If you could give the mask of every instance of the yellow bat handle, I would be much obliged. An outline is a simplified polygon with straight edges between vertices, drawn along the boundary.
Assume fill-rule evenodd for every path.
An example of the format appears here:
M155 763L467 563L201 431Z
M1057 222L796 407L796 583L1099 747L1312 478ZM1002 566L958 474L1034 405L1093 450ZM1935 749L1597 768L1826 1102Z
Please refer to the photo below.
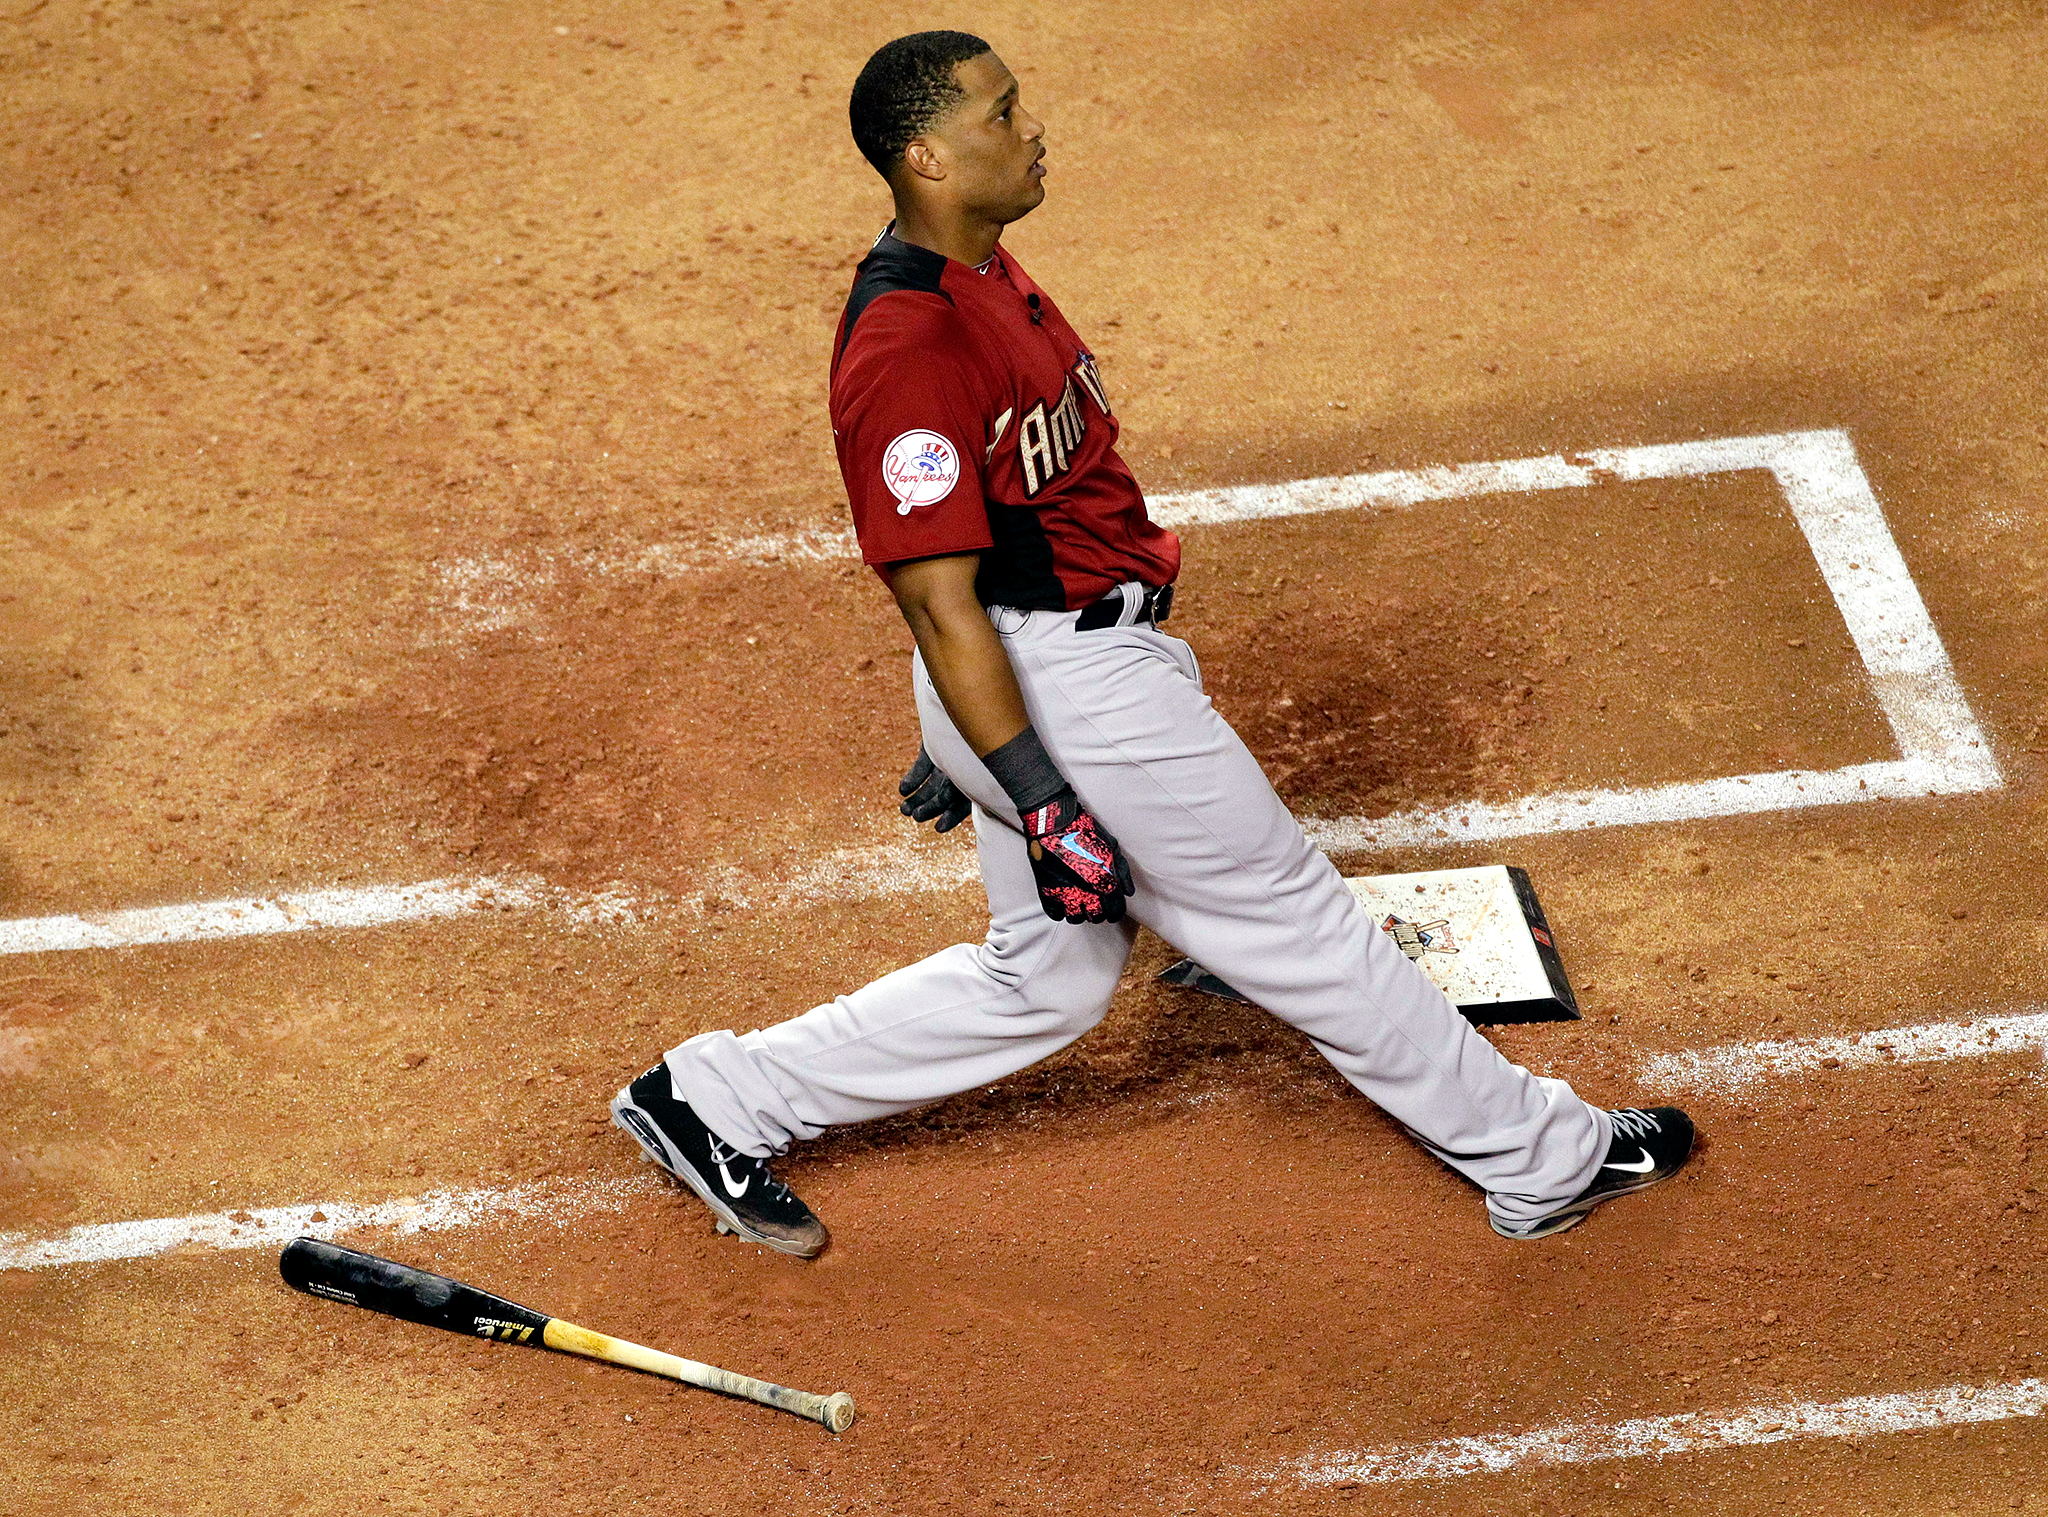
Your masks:
M542 1336L545 1346L556 1351L615 1363L781 1409L818 1422L837 1435L851 1426L855 1415L853 1399L844 1392L823 1396L793 1389L659 1351L551 1317L545 1325Z

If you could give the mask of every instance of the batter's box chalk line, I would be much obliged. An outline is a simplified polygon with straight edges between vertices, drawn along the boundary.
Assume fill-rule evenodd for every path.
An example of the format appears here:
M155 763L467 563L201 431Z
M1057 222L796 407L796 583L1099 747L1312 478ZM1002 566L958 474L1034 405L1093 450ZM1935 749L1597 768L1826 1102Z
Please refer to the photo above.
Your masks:
M1596 827L1694 820L1872 800L1972 793L2000 788L2002 776L1845 431L1831 429L1606 450L1414 471L1397 471L1221 489L1161 499L1153 515L1169 526L1252 521L1331 511L1399 507L1495 494L1590 487L1607 480L1630 482L1764 470L1775 479L1840 611L1900 751L1899 758L1823 771L1771 771L1637 789L1561 791L1498 804L1475 803L1382 816L1302 819L1317 846L1332 851L1387 849L1494 840Z
M263 896L0 921L0 955L132 947L291 933L331 928L359 928L438 919L491 910L554 909L588 925L631 922L647 912L646 904L617 891L591 893L566 890L532 876L496 876L465 879L437 879L405 885L334 887Z
M465 1229L507 1219L563 1226L596 1212L617 1211L664 1190L651 1180L629 1180L525 1185L517 1187L434 1192L375 1203L311 1203L77 1226L45 1238L0 1233L0 1270L30 1270L113 1262L174 1254L277 1248L299 1235L330 1239L367 1230L389 1231L400 1236Z
M703 901L716 901L719 909L789 908L827 901L854 902L919 892L951 890L979 883L979 869L969 831L938 839L904 824L909 835L891 841L811 853L786 866L722 866L705 874L697 907L682 905L662 892L576 891L527 874L438 879L403 885L325 888L271 895L0 921L0 955L118 949L331 929L372 927L450 918L481 912L546 910L591 927L628 925L705 909Z
M2035 1008L1961 1021L1911 1025L1848 1035L1752 1042L1696 1051L1680 1051L1652 1056L1642 1067L1639 1076L1645 1088L1733 1094L1766 1079L1816 1071L1941 1062L1970 1058L2048 1053L2048 1009Z
M814 528L782 533L758 534L711 533L694 542L669 542L628 549L530 549L516 556L482 554L459 557L437 564L442 591L441 617L453 630L471 635L518 629L535 615L539 593L569 572L594 577L631 577L670 578L734 566L763 567L858 560L858 544L851 530Z
M2048 1409L2048 1382L2032 1379L1989 1385L1958 1384L1915 1391L1864 1395L1833 1401L1777 1401L1725 1412L1685 1413L1608 1423L1570 1422L1520 1433L1455 1437L1431 1443L1389 1445L1311 1455L1265 1472L1263 1477L1311 1487L1381 1485L1423 1480L1437 1480L1624 1459L1657 1458L1797 1440L1857 1438L2036 1416Z

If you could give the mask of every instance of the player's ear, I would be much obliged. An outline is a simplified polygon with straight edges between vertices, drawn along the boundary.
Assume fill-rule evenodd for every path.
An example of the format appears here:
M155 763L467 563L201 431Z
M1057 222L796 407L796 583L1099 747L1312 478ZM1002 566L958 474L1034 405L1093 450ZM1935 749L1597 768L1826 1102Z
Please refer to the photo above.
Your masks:
M905 148L902 161L907 170L922 179L935 182L947 178L947 169L942 157L931 142L925 137L916 137Z

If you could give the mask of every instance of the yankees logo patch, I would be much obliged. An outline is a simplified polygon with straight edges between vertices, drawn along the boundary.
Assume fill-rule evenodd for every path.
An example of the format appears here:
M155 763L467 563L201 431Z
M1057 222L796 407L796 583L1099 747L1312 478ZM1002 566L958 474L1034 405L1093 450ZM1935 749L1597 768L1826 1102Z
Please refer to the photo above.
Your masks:
M958 451L943 437L931 431L919 429L903 432L891 442L885 452L882 467L885 484L898 501L897 514L906 515L916 506L934 504L948 496L958 481L960 469Z

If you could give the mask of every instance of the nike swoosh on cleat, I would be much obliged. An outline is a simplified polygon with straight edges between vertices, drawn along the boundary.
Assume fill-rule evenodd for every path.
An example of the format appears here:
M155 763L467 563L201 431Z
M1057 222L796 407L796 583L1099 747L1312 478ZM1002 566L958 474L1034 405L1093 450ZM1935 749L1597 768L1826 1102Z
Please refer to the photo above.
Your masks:
M1655 1168L1655 1159L1645 1149L1641 1151L1641 1162L1633 1163L1606 1162L1602 1167L1631 1173L1646 1174Z
M751 1184L751 1176L741 1181L736 1185L727 1168L727 1156L720 1156L715 1145L711 1151L710 1156L717 1165L723 1187L730 1198L737 1199L745 1195Z

